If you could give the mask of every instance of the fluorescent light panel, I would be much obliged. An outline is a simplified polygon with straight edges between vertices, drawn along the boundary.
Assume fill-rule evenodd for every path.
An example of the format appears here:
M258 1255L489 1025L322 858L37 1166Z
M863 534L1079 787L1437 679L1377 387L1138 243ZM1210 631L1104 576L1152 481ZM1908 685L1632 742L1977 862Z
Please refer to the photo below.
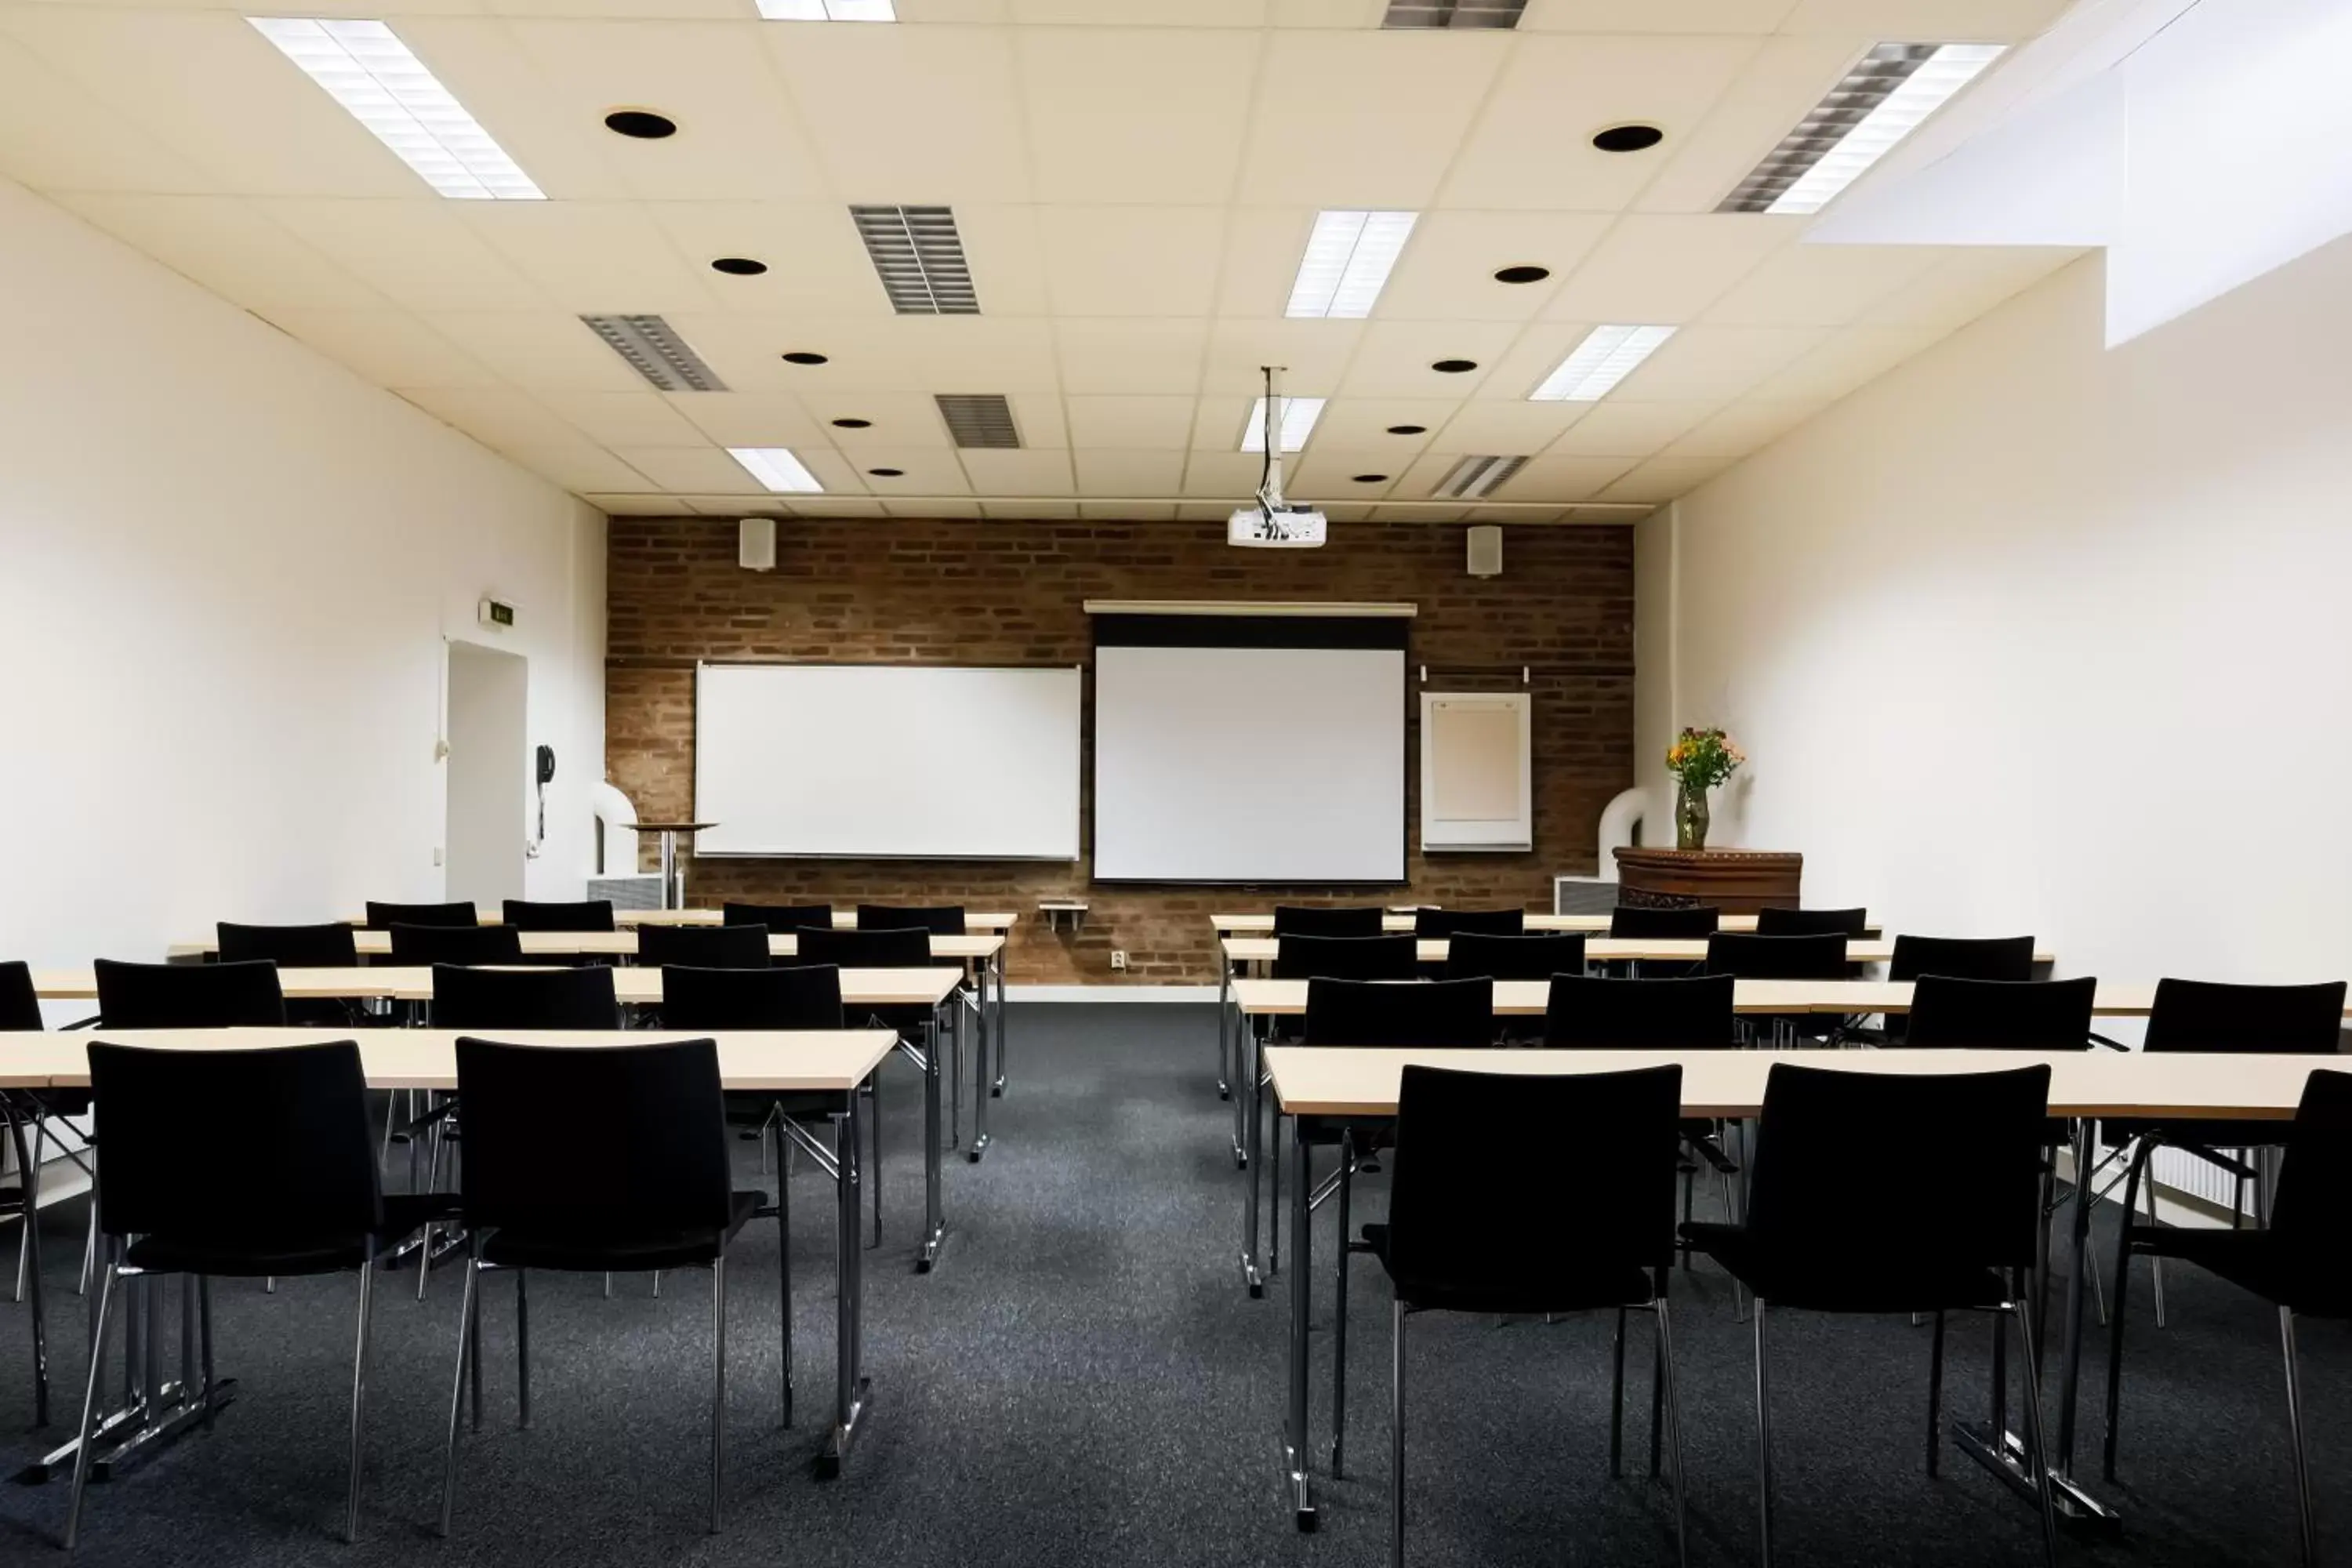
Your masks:
M1326 399L1284 396L1279 419L1281 450L1285 453L1301 452L1325 406ZM1267 400L1262 396L1255 401L1238 449L1245 453L1265 452L1265 430Z
M1404 211L1325 210L1319 213L1299 267L1285 315L1294 319L1361 319L1369 316L1417 220L1417 212Z
M950 207L939 205L853 205L849 210L891 303L900 314L979 314L976 289Z
M728 389L696 352L659 315L584 315L579 318L655 387L667 392L724 392Z
M1763 212L1803 215L1819 211L2006 51L2004 46L1881 43L1871 49L1717 207L1718 212Z
M776 493L823 493L824 488L792 450L785 448L729 447L729 454L769 491Z
M1381 26L1389 29L1456 28L1507 29L1516 27L1527 0L1391 0Z
M1676 332L1674 326L1606 324L1594 328L1530 395L1530 402L1598 402Z
M892 0L757 0L761 16L770 20L860 22L897 22Z
M462 199L544 199L544 195L383 21L254 17L248 21L443 196Z

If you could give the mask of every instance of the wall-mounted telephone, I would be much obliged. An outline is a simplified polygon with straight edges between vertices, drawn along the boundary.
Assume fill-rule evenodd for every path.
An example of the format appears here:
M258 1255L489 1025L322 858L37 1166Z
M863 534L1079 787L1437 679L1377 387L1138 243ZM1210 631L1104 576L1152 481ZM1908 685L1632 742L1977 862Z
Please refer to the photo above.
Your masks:
M538 795L538 822L536 837L530 850L530 857L536 857L544 842L546 835L545 814L545 789L556 774L556 756L551 747L541 743L535 748L535 773Z
M536 747L536 781L542 788L554 778L556 767L555 754L551 747L542 744Z

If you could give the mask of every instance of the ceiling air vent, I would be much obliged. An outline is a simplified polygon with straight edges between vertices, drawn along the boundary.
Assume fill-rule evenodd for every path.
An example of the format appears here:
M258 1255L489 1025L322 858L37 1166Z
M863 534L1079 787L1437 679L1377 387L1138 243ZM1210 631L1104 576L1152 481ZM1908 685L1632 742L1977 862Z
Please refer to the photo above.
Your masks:
M980 307L951 208L942 206L852 205L851 213L889 299L899 314L978 314Z
M653 385L664 391L724 392L728 389L699 356L658 315L583 315L580 319Z
M1514 476L1529 460L1524 456L1475 456L1463 458L1444 478L1432 493L1436 499L1474 500L1486 497Z
M1391 0L1381 26L1390 29L1511 29L1517 26L1527 0Z
M1018 448L1022 443L1006 397L995 395L935 395L935 401L956 446L964 448Z

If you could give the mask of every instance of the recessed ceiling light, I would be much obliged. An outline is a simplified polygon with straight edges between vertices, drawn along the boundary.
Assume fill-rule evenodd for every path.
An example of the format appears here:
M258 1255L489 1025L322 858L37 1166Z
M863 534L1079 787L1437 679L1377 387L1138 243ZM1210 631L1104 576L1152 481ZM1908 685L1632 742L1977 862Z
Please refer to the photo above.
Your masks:
M1594 328L1530 395L1530 401L1594 402L1604 396L1676 332L1674 326L1608 324Z
M591 315L580 319L652 384L664 391L724 392L727 388L689 344L659 315Z
M817 353L803 351L785 352L781 357L787 363L798 365L820 365L829 363L828 356Z
M1385 482L1391 477L1385 474L1369 473L1351 476L1353 482L1369 484Z
M674 135L678 128L674 121L661 114L644 110L619 110L606 114L604 122L608 129L621 135L636 139L657 140Z
M845 417L832 420L831 424L837 427L847 429L863 429L871 427L872 421L856 417Z
M709 265L713 269L728 275L747 277L761 275L769 270L767 264L753 258L738 257L723 257L712 260Z
M892 306L900 314L979 314L976 291L951 208L942 205L851 205L851 215Z
M1459 500L1482 498L1491 493L1518 471L1528 459L1524 456L1474 456L1462 458L1434 487L1433 497Z
M1302 450L1327 402L1324 398L1284 396L1279 416L1281 450L1287 454ZM1239 449L1246 453L1265 452L1265 430L1266 416L1266 400L1261 396L1255 401L1244 430Z
M1664 139L1664 132L1655 126L1640 123L1627 123L1606 128L1592 135L1591 143L1597 150L1615 153L1640 152L1658 145Z
M758 0L758 8L762 18L772 20L856 22L896 22L893 0Z
M866 472L871 476L884 478L896 478L904 476L905 470L897 468L880 467L867 469Z
M729 447L729 454L769 491L778 493L823 493L823 486L791 449L777 447Z
M1443 374L1462 374L1474 371L1478 367L1476 362L1465 359L1444 359L1432 363L1431 369Z
M1412 211L1327 210L1319 212L1299 266L1284 315L1292 319L1361 319L1369 316L1419 216Z
M1541 266L1522 265L1502 268L1493 274L1495 280L1507 284L1517 285L1530 284L1543 280L1550 276L1549 269Z
M1811 214L1825 205L2004 52L2004 46L1881 43L1871 49L1719 205L1717 212Z
M1426 433L1427 426L1415 424L1402 424L1387 427L1387 433L1398 436L1413 436Z
M443 196L465 199L545 199L541 191L383 21L253 16L248 22Z

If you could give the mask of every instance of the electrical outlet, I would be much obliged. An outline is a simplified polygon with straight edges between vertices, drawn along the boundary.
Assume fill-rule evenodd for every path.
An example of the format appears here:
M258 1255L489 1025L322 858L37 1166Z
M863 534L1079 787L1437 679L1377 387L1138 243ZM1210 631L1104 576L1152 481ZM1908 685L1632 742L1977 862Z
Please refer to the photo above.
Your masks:
M1116 972L1124 972L1128 967L1128 953L1123 950L1113 950L1110 954L1110 968Z

